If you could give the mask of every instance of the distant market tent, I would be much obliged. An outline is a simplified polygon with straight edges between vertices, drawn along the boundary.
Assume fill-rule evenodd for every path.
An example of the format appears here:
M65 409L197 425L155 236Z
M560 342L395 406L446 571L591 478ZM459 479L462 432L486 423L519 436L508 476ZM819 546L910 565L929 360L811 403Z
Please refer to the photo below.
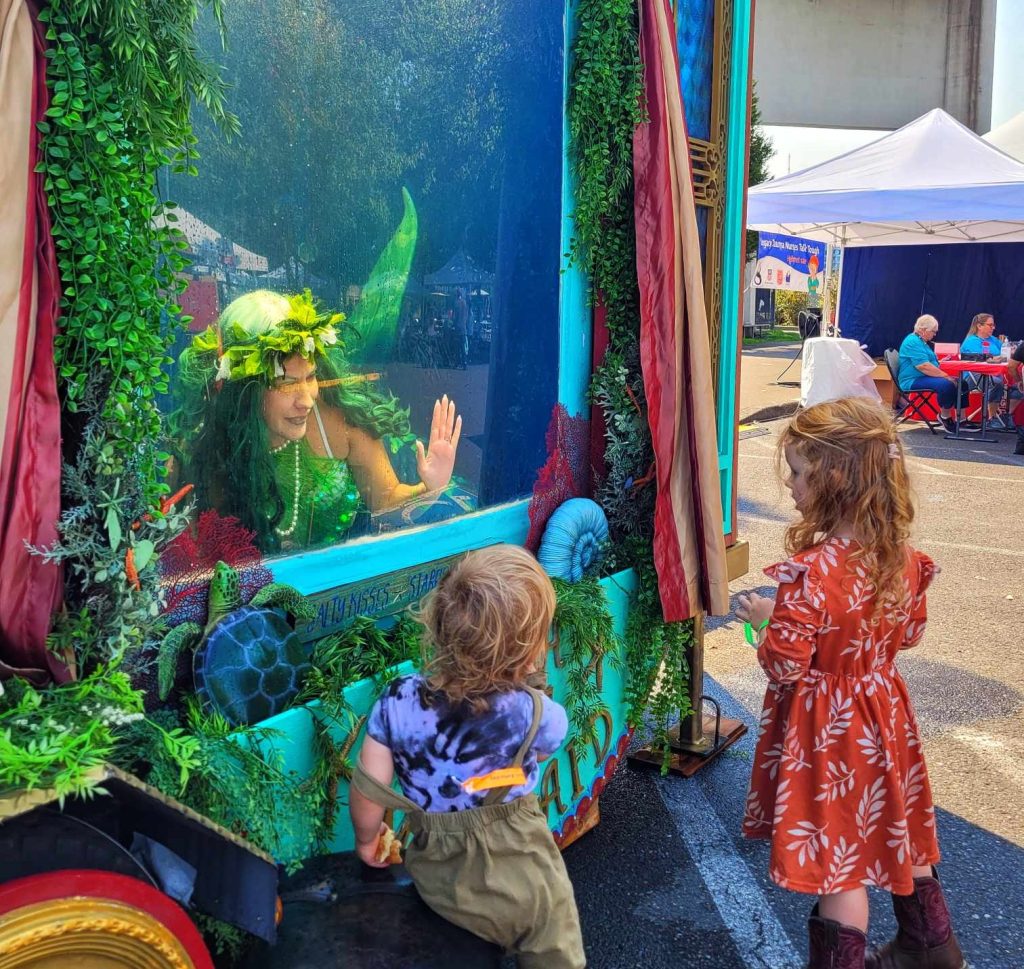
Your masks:
M170 220L182 233L188 243L190 251L195 255L210 254L219 264L227 256L227 261L233 268L250 272L264 273L269 270L268 257L259 255L244 247L227 239L220 233L191 213L177 205L168 210L168 214L177 217ZM158 216L155 221L160 225L164 222L164 216Z
M844 249L838 319L843 334L864 343L873 356L899 343L922 311L938 316L941 338L960 341L973 314L982 309L996 314L1001 332L1017 337L1024 335L1024 248L1011 243L1024 243L1024 164L937 109L870 144L793 175L754 187L748 193L748 225L751 229L786 233L832 243Z
M438 290L447 291L459 287L491 290L494 275L482 269L464 250L460 249L439 270L424 277L424 286Z
M748 194L747 222L750 229L785 233L848 247L1024 241L1024 164L985 141L942 110L936 108L906 126L867 145L803 171L753 187Z
M983 136L985 140L997 148L1020 161L1024 161L1024 112L1021 112Z

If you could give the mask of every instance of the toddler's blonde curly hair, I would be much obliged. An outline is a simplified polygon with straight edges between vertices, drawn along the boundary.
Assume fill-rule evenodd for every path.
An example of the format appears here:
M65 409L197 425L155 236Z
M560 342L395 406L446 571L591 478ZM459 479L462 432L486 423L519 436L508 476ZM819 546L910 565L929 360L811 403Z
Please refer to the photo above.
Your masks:
M527 677L543 664L556 602L552 582L529 551L517 546L501 544L470 552L453 567L415 613L424 626L423 655L428 687L445 695L453 703L467 702L477 713L488 708L488 695L525 686Z

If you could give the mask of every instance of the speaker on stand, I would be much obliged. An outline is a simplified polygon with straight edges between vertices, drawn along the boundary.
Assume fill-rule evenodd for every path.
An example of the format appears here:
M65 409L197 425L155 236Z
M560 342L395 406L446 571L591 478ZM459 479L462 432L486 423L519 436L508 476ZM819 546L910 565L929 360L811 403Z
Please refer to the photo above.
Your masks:
M801 339L801 343L793 357L776 379L775 384L778 385L782 383L782 378L802 355L804 341L820 335L823 315L821 308L807 308L798 312L797 322Z

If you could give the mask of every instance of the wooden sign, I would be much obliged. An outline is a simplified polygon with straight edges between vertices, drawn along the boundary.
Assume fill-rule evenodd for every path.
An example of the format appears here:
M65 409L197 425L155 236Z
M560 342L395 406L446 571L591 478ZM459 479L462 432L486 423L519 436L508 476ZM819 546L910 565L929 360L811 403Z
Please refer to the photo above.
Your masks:
M316 607L316 616L310 623L298 629L299 639L304 642L309 642L346 627L358 616L384 617L395 614L419 600L435 587L461 555L453 555L355 583L341 586L311 595L307 599Z

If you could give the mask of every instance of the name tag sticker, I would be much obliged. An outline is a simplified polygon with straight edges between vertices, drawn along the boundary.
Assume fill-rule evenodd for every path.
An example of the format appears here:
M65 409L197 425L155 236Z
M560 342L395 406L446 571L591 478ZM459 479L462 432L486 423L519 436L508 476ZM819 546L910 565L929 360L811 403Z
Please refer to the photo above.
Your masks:
M513 767L493 771L487 774L470 778L461 783L464 790L470 793L496 788L523 786L526 782L526 777L522 767Z

